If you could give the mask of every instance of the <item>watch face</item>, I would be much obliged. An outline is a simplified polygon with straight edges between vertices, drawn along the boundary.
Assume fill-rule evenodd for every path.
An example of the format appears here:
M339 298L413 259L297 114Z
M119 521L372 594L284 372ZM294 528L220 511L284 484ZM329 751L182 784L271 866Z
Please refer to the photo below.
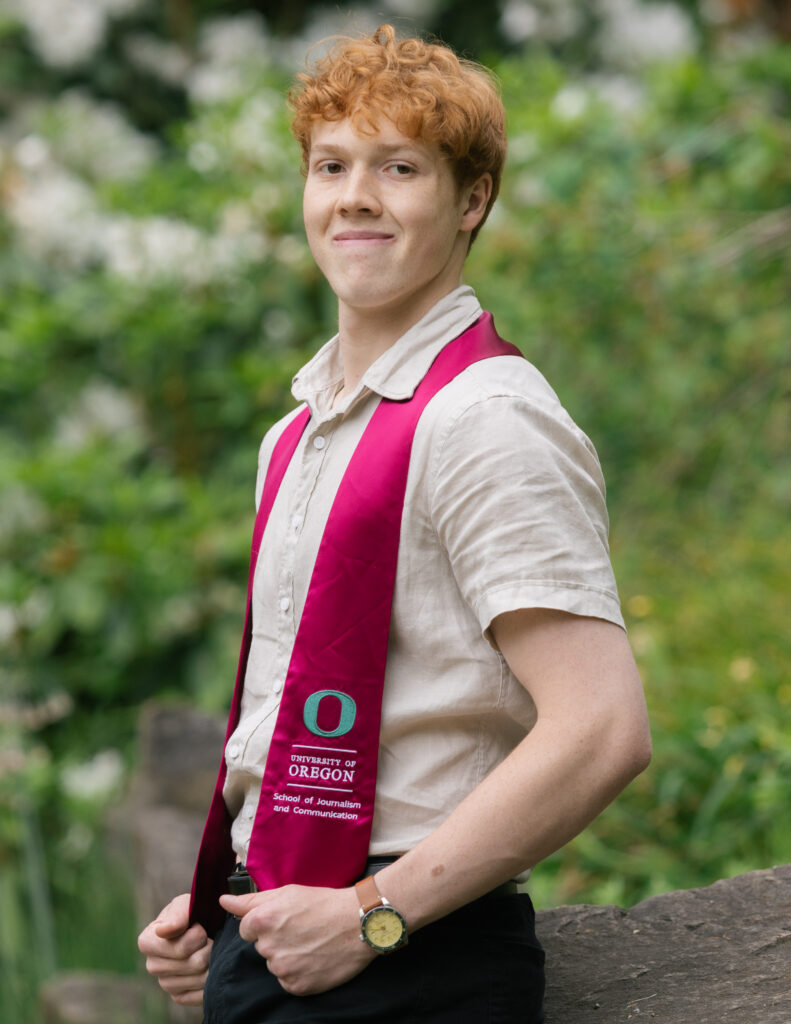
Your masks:
M375 949L381 951L387 951L394 948L400 944L405 934L405 923L400 914L393 907L382 907L371 910L366 914L362 923L362 931L367 942Z

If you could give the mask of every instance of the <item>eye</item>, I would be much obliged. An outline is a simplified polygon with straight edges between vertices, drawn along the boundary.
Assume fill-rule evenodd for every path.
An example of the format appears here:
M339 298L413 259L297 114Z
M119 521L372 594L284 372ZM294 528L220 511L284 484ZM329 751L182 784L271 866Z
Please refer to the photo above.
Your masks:
M318 168L320 172L327 175L334 176L342 172L344 166L340 163L335 161L327 161Z
M393 176L401 178L405 178L414 174L414 169L411 165L403 163L396 163L391 165L389 169Z

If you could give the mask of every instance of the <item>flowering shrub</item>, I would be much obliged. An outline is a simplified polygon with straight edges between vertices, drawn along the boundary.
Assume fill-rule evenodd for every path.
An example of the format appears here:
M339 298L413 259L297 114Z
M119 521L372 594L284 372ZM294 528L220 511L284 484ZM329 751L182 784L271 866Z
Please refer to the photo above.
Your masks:
M287 128L280 52L256 16L205 24L193 51L157 36L132 0L91 4L61 0L47 24L31 2L21 15L30 32L17 64L0 60L5 82L43 58L48 74L77 76L63 88L20 91L0 134L0 880L20 922L26 919L22 866L32 849L52 865L55 908L76 888L77 866L92 853L101 813L122 787L139 703L154 695L178 695L219 711L227 706L241 625L257 446L265 429L290 406L289 377L333 330L334 303L309 257L301 228L299 154ZM599 17L651 17L658 36L622 59L572 74L547 56L511 57L500 65L512 143L501 197L470 258L467 275L502 331L543 371L598 448L609 484L614 560L654 722L655 764L595 826L533 875L538 900L624 901L787 859L791 831L783 814L791 765L787 581L791 446L788 282L791 196L788 49L766 45L707 63L693 56L636 73L633 66L661 53L688 54L692 28L667 5L601 1ZM585 18L573 4L509 3L501 13L513 37L561 39L584 30ZM146 78L146 86L108 100L91 77L111 47ZM84 16L82 46L63 52L44 38L66 9ZM56 958L47 906L38 906L36 944ZM0 25L0 41L22 38L14 19Z

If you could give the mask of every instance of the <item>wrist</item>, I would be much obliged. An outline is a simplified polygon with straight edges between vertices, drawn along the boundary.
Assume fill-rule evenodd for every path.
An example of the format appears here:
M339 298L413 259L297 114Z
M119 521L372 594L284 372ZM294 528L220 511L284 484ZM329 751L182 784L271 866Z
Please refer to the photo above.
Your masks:
M354 887L359 904L360 933L359 937L371 950L380 955L388 954L408 944L408 931L405 917L382 892L372 874L356 883Z

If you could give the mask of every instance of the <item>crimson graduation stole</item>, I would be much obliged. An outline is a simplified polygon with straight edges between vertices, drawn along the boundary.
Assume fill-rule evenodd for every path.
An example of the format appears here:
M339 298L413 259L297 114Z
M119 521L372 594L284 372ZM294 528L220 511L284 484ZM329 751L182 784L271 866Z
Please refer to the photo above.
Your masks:
M266 765L246 865L260 891L292 883L343 888L361 877L367 860L374 806L383 686L402 516L412 443L419 417L432 397L467 367L485 358L522 354L496 334L490 313L484 313L472 326L442 349L409 400L381 399L354 452L336 494L321 541L295 641ZM225 918L218 901L236 861L230 839L231 820L222 796L227 766L223 757L198 857L193 885L190 917L213 935ZM225 744L238 725L244 679L251 640L253 579L264 530L282 479L310 419L307 408L292 420L276 443L268 468L253 534L244 632Z

